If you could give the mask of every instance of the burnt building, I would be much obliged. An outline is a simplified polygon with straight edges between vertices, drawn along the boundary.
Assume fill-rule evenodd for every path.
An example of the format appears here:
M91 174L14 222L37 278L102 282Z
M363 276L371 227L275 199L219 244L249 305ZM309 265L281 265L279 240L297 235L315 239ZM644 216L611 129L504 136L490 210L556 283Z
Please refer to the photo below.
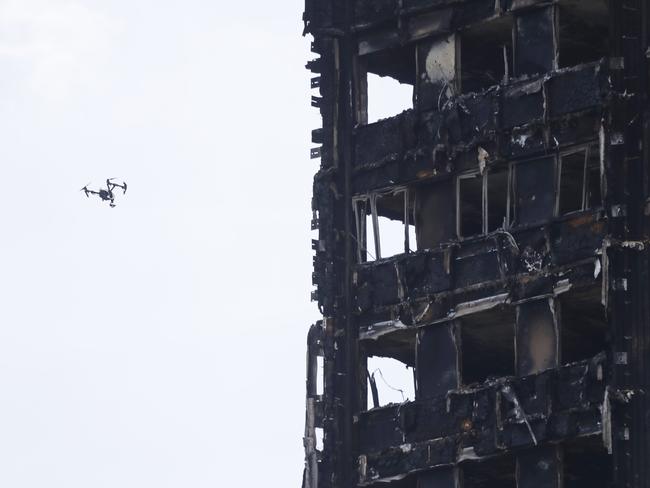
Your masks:
M650 2L643 0L305 0L305 34L312 35L312 104L322 114L322 127L314 129L312 157L320 161L313 192L314 299L324 318L308 334L304 488L473 488L650 487L650 362L649 252L650 212L648 80ZM367 363L377 357L390 358L411 368L414 399L387 404ZM372 123L367 115L377 101L368 88L368 78L376 75L391 78L412 88L412 107Z

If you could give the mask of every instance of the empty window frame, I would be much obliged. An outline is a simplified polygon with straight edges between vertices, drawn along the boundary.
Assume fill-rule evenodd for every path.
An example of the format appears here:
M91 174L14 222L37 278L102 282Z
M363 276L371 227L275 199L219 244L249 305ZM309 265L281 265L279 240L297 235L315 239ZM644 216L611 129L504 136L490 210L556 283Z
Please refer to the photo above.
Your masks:
M491 168L482 174L472 173L460 175L457 180L457 231L459 238L466 238L508 228L510 217L510 172L508 168Z
M477 24L462 32L461 39L460 73L462 93L477 92L506 81L512 71L512 36L513 22L512 17L506 16L488 22Z
M601 198L600 185L601 176L600 167L600 151L598 145L594 144L562 153L559 158L556 210L556 215L563 215L586 210L590 208L599 207Z
M357 237L357 247L358 263L367 262L413 251L416 246L413 193L404 187L388 193L374 193L370 195L353 198L353 207L355 214Z
M399 114L405 110L413 108L413 100L416 71L414 46L405 46L398 48L386 49L362 55L358 57L356 73L357 99L357 120L359 124L364 125Z
M415 399L415 384L414 369L410 366L396 359L388 357L378 357L372 356L367 359L368 379L368 396L367 403L370 408L375 408L394 403L400 404Z

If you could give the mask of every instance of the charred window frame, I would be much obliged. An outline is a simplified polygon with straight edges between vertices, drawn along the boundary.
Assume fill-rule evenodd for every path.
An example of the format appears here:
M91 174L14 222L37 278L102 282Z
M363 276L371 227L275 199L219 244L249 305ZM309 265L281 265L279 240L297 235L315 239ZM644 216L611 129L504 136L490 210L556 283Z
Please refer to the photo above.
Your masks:
M461 239L484 235L497 230L509 228L511 208L511 170L509 166L488 168L483 173L477 172L464 173L458 176L456 182L456 199L457 235Z
M397 115L403 110L413 108L416 73L416 49L414 44L404 46L379 49L373 47L371 42L365 41L359 41L359 52L355 59L354 72L356 91L355 104L357 124L362 125L368 125L384 118ZM401 85L409 85L411 92L411 102L408 107L404 107L395 113L384 116L369 118L370 106L377 103L372 89L373 81L371 75L392 80Z
M356 225L357 261L361 263L388 258L399 254L413 252L416 246L415 229L415 206L414 201L415 193L407 188L399 188L388 192L377 192L366 195L354 197L352 201ZM386 252L386 246L382 249L382 219L385 224L389 220L401 222L403 234L403 247L396 252Z
M460 54L459 73L461 93L478 92L499 84L507 82L512 72L513 46L513 35L514 21L511 16L504 16L472 26L460 32Z
M601 170L600 157L601 151L598 144L593 143L561 152L558 158L557 181L555 216L561 216L584 211L601 206Z

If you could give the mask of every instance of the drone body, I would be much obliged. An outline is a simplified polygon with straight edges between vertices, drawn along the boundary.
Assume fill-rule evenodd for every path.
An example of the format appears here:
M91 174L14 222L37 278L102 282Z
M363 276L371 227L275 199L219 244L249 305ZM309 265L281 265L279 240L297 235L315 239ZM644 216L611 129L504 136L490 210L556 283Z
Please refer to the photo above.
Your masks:
M81 191L84 191L87 197L92 194L94 195L98 195L102 201L110 201L110 207L114 207L116 206L114 202L115 198L115 195L113 191L115 188L119 188L123 189L123 194L125 194L127 189L127 185L125 181L121 184L111 182L116 178L111 178L106 180L106 189L101 188L97 191L88 189L87 185L82 188Z

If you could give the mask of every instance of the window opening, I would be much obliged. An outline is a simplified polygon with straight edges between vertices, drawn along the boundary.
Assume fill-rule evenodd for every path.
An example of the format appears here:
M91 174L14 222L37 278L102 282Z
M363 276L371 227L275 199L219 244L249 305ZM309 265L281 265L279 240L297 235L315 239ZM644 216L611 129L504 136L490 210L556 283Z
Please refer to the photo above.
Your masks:
M483 175L476 173L459 176L458 181L457 194L458 196L457 207L458 215L457 230L459 238L464 238L479 235L508 227L510 218L509 213L510 191L510 172L508 168L496 168L484 171Z
M495 378L515 375L515 311L513 307L500 306L490 310L466 316L460 319L461 330L462 384L467 385L482 382L489 378Z
M463 93L476 92L501 83L508 78L512 70L511 64L512 60L512 30L513 22L511 17L504 17L496 20L477 25L463 32L461 36L461 88Z
M554 216L555 200L555 165L555 157L547 157L547 158L525 161L513 165L514 193L514 221L519 225L536 223L550 219Z
M414 194L406 189L399 189L392 193L376 194L355 198L353 204L356 220L358 261L365 262L386 258L412 251L416 246L414 207Z
M560 161L561 168L560 173L559 204L559 211L561 215L573 212L580 211L584 208L585 188L585 176L587 151L584 149L577 152L561 156Z
M388 357L370 356L367 361L368 367L368 405L374 408L380 406L384 406L393 403L402 403L406 401L412 401L415 397L415 389L413 368L398 360ZM377 398L372 397L376 395L372 392L375 390ZM379 404L374 404L376 399Z
M321 452L323 451L324 443L324 429L320 427L317 427L314 429L315 433L315 437L316 443L315 447L317 451Z
M600 152L597 144L561 155L559 164L558 203L557 215L563 215L600 206Z
M358 58L357 69L357 104L358 122L363 125L394 116L406 110L413 108L413 101L416 70L415 47L411 45L398 48L383 50L363 55Z
M560 296L559 302L561 343L561 363L566 364L591 358L603 351L607 351L607 333L608 329L605 309L601 302L601 286L594 286L586 289L568 292Z
M417 249L417 238L415 225L413 216L411 215L408 227L409 248L409 252L415 252Z
M383 258L387 258L404 253L408 250L408 225L405 223L409 220L406 203L407 191L400 191L390 195L376 195L375 199L379 245L378 255Z
M370 73L368 73L367 84L367 94L368 102L367 111L368 123L373 123L383 119L391 117L400 113L413 107L413 85L404 84L390 77L384 77Z

